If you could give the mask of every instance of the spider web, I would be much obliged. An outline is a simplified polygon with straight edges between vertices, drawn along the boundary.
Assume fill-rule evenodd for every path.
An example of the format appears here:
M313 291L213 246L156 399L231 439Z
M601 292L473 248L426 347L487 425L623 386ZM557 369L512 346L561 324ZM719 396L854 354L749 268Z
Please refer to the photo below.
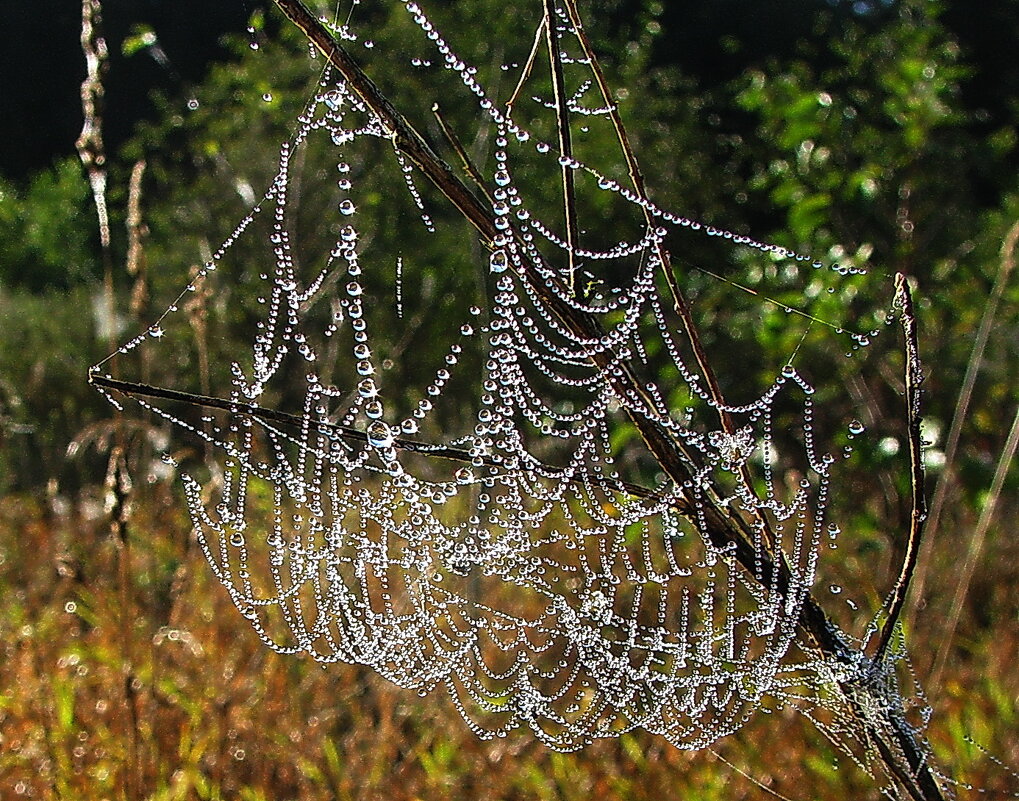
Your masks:
M536 77L529 97L508 108L452 49L415 2L402 3L422 37L414 68L452 77L494 137L493 161L476 172L497 233L483 250L465 226L459 251L385 253L383 224L360 208L383 171L400 176L423 230L441 233L449 214L418 181L392 130L342 78L327 70L280 155L276 175L264 196L154 325L92 369L94 381L116 391L113 363L137 348L181 347L190 293L242 281L255 301L242 310L249 346L229 362L227 386L209 398L172 390L129 391L135 402L168 420L183 438L204 441L213 457L182 477L196 536L217 578L266 646L324 662L359 663L422 695L441 687L476 734L487 739L524 726L549 747L568 750L640 727L682 748L699 749L740 728L755 713L794 705L835 736L849 725L828 713L861 703L838 690L868 665L848 634L840 660L798 647L798 627L824 551L837 544L841 528L830 512L832 474L863 429L856 421L821 421L798 347L775 365L747 345L745 362L724 366L736 403L719 402L696 358L665 276L667 250L695 236L717 239L744 272L757 271L779 291L821 280L834 293L862 287L869 277L850 267L824 265L779 247L703 224L652 203L617 178L619 159L599 170L524 126L523 118L545 126L559 105ZM857 332L764 299L766 282L752 295L723 282L727 302L781 318L842 351L865 347L885 322L886 308L851 309ZM552 19L569 87L566 108L586 126L609 128L612 106L598 94L591 63L565 10ZM562 214L548 198L548 177L564 168L576 177L577 207L593 215L572 246ZM439 304L421 288L446 268L470 272ZM893 668L870 675L882 698L900 697ZM746 551L717 534L725 526L742 533ZM670 470L652 455L655 444L676 457ZM339 40L365 43L345 25L333 30ZM581 332L568 319L596 321Z

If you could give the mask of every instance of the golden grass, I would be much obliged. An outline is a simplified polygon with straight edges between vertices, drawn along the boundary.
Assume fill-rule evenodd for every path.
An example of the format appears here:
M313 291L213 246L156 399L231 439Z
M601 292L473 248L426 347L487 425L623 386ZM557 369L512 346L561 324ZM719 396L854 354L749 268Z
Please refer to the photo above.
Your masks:
M166 488L151 488L136 498L126 549L113 539L97 502L76 504L71 514L60 516L30 499L5 498L0 508L0 797L47 799L517 799L762 799L770 796L707 752L684 753L645 733L599 742L576 754L554 753L521 734L489 742L475 740L441 692L422 699L357 666L320 667L306 659L282 657L264 647L215 581L197 548L190 544L183 504ZM1004 617L986 620L971 609L936 712L931 738L940 757L957 778L996 793L1019 791L1019 782L967 741L968 736L1011 764L1019 763L1019 687L1015 544L999 544L993 568L975 588L979 599ZM759 716L738 734L717 744L718 754L792 799L876 798L874 784L793 713ZM926 665L937 627L933 619L913 637L917 665ZM933 581L948 598L952 589L947 565Z

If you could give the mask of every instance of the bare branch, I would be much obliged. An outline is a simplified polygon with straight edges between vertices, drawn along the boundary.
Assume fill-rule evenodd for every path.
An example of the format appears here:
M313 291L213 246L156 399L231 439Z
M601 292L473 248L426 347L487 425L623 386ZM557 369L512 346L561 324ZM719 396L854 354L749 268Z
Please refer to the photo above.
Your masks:
M901 273L895 276L896 302L901 307L901 320L904 336L906 418L910 460L911 513L905 553L900 572L888 601L887 617L881 631L875 657L878 662L883 660L900 615L915 567L928 513L924 486L925 478L922 449L921 420L921 385L923 380L922 365L920 360L916 317L907 278Z
M578 245L579 237L576 208L575 183L571 161L573 156L572 139L570 127L561 52L556 32L555 17L555 0L543 0L544 7L546 40L551 70L557 134L559 151L561 155L561 181L563 189L564 214L566 233L568 268L567 284L572 294L575 294L575 251Z

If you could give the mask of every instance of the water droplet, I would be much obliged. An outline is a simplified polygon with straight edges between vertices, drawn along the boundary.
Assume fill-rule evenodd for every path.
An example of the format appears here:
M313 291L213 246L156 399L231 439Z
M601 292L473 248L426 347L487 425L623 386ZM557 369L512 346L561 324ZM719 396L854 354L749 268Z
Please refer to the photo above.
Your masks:
M503 272L507 269L509 261L507 254L505 250L500 249L493 252L490 258L490 270L494 273L499 273Z
M368 426L366 433L369 444L376 448L385 449L392 447L394 442L394 438L390 428L386 423L380 420L376 420Z
M370 378L366 378L359 383L357 388L360 395L365 398L371 398L378 394L378 390L374 381Z
M862 434L865 430L865 426L858 420L854 420L849 423L848 430L851 435L857 435Z
M356 210L354 203L349 199L344 199L339 205L338 209L341 214L348 216L354 214Z
M273 98L272 94L268 92L267 92L262 95L262 100L265 102L271 102Z

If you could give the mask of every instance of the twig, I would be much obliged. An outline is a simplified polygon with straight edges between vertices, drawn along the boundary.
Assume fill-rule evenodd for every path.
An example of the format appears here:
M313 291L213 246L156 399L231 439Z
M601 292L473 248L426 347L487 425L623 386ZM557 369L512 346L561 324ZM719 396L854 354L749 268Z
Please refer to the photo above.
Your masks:
M679 317L716 410L725 433L731 436L735 434L735 425L728 411L719 382L702 343L689 304L676 281L670 254L658 241L655 246L673 303L673 308ZM649 199L646 183L617 107L612 98L610 90L599 60L587 34L575 0L564 0L577 38L588 62L611 121L626 164L629 177L640 201ZM754 509L752 513L760 526L766 543L774 559L784 559L776 547L774 534L766 517ZM739 475L748 489L753 486L749 469L746 464L740 464ZM646 223L650 230L653 220L648 207L642 206Z
M435 103L432 107L432 111L438 123L443 134L461 161L465 172L490 202L494 202L483 177L457 136L442 115L439 104Z
M544 9L546 42L550 61L558 143L560 155L568 265L567 283L571 294L575 294L575 253L579 239L577 216L574 171L572 166L573 150L561 54L555 23L555 0L543 0Z
M134 398L159 399L184 403L198 408L215 409L267 422L303 428L310 422L304 417L247 403L121 380L93 372L89 377L89 383L106 390L112 390ZM467 450L397 437L392 440L396 450L464 463L472 463L478 458ZM660 492L629 482L584 473L575 477L572 482L595 484L611 490L621 491L636 498L649 499L658 497ZM318 429L328 431L346 440L367 444L369 438L366 432L325 420L314 420L313 425ZM500 463L489 457L482 457L483 465L499 469Z
M911 514L905 554L899 575L889 598L887 616L880 635L874 660L880 663L883 659L898 621L915 567L927 517L921 426L921 386L923 379L916 322L911 293L906 277L900 273L895 276L896 302L901 306L901 321L904 337L906 422L910 456Z
M614 102L602 69L584 28L575 0L564 0L577 36L587 59L604 102L621 148L631 182L640 200L644 201L649 198L644 178L624 125ZM701 342L690 308L676 281L669 253L658 243L656 252L661 262L676 313L680 316L686 335L690 342L699 368L718 411L724 431L731 435L735 432L734 424L726 409L725 400L716 376ZM644 206L645 219L649 227L653 224L650 211Z
M506 102L507 109L510 109L516 101L532 70L543 35L547 21L545 16L543 16L536 29L534 38L530 52L517 84L509 99Z

